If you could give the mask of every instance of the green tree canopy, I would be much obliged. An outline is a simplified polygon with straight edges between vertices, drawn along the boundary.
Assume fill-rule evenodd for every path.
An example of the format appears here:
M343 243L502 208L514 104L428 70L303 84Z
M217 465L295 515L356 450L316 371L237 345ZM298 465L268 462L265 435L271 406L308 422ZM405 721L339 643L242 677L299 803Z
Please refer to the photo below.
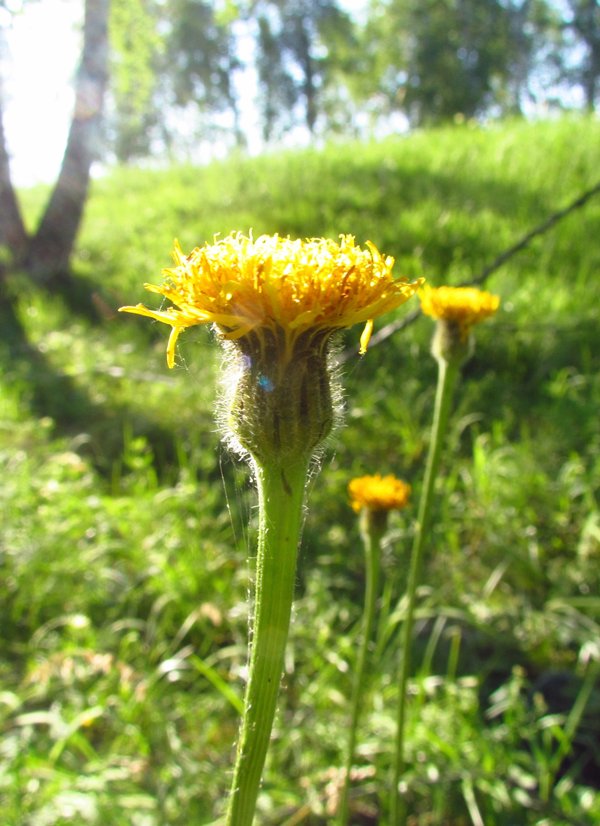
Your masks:
M112 148L118 160L125 161L184 143L189 137L194 143L219 128L218 116L229 115L228 130L233 132L237 143L244 141L239 125L238 104L235 88L235 73L242 66L237 56L234 29L237 13L234 6L220 6L208 0L122 0L112 4L111 22L112 92L108 128Z
M257 66L260 91L259 101L264 137L268 140L301 122L312 135L317 131L320 117L324 122L320 125L326 132L334 109L333 103L342 81L343 70L347 69L349 49L354 41L354 28L350 15L334 0L258 0L250 6L249 13L257 19Z
M412 123L417 125L445 120L459 114L469 117L478 115L498 101L513 77L513 69L520 57L523 67L527 66L530 43L516 24L517 13L523 14L523 4L509 4L494 0L381 0L373 4L371 16L365 31L371 54L372 94L378 93L390 111L403 111Z

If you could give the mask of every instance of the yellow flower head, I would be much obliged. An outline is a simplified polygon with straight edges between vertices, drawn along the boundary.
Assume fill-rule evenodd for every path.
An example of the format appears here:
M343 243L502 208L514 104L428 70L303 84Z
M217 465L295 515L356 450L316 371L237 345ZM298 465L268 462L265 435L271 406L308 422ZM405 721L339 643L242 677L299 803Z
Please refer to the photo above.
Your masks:
M355 245L353 236L341 234L339 243L325 239L294 240L287 237L263 235L255 239L237 233L195 249L186 257L176 241L174 251L175 266L163 271L166 281L160 286L145 283L145 288L169 299L173 305L163 310L151 310L141 304L119 308L124 311L146 316L170 325L172 330L167 349L168 367L174 367L176 342L180 333L189 327L200 324L215 324L224 338L235 339L269 330L277 337L283 332L286 359L290 359L295 341L306 331L318 330L328 333L360 323L366 324L361 340L361 353L366 352L374 318L401 305L416 292L423 279L411 283L405 278L392 278L393 259L381 255L373 244L367 242L365 250Z
M419 293L420 300L423 313L435 319L450 322L456 324L463 340L467 338L472 326L492 315L496 312L500 304L500 298L488 292L472 287L458 287L444 286L436 288L425 286Z
M383 476L377 475L358 477L351 480L348 486L351 506L356 513L360 512L363 508L372 511L387 511L395 509L402 509L408 505L411 487L406 483L392 475Z

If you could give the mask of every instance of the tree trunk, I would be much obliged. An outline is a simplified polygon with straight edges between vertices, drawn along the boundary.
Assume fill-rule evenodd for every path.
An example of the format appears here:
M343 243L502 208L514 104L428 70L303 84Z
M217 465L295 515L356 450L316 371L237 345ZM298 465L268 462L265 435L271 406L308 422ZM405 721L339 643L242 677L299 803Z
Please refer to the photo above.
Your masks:
M0 278L4 266L10 266L21 261L26 251L28 239L15 192L11 181L9 163L9 156L7 148L3 123L2 94L0 89Z
M589 112L594 113L598 97L598 92L600 81L600 27L596 26L594 31L595 36L590 35L588 42L588 64L584 84L584 88L586 100L586 107ZM600 17L600 13L597 11L597 22Z
M573 16L571 27L584 44L587 50L587 56L580 72L580 81L584 93L586 110L593 112L595 108L600 80L600 7L597 0L581 0L577 2L572 1L570 5Z
M31 241L25 263L29 273L39 281L48 281L67 274L76 237L81 221L89 187L91 165L99 154L102 108L108 76L108 19L110 0L86 0L85 7L83 53L76 79L75 109L59 176L39 226Z
M316 99L317 95L315 84L315 76L311 46L310 36L308 31L306 22L301 18L299 20L299 59L302 67L303 75L302 89L304 94L306 107L305 112L305 116L306 124L310 134L314 135L315 128L317 117L317 103Z

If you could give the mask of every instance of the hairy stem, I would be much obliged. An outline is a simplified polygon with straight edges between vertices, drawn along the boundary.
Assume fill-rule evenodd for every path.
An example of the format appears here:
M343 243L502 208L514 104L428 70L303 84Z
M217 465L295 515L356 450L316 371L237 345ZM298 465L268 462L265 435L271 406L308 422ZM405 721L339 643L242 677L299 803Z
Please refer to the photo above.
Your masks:
M248 682L244 702L244 710L237 750L236 761L226 821L226 826L252 826L259 788L274 719L283 666L294 591L297 553L302 526L304 494L308 460L303 457L294 462L257 464L257 481L259 500L259 534L255 589L255 600Z

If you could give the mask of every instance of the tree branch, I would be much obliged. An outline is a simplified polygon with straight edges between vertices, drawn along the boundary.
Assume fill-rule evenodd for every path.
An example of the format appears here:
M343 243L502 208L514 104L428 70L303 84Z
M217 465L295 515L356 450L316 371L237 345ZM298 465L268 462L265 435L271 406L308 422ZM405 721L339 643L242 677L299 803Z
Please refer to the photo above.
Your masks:
M10 162L3 124L3 101L2 90L0 86L0 247L6 247L9 252L9 261L5 262L0 258L0 265L18 262L23 256L27 247L28 237L19 207L15 191L11 181L10 168Z

